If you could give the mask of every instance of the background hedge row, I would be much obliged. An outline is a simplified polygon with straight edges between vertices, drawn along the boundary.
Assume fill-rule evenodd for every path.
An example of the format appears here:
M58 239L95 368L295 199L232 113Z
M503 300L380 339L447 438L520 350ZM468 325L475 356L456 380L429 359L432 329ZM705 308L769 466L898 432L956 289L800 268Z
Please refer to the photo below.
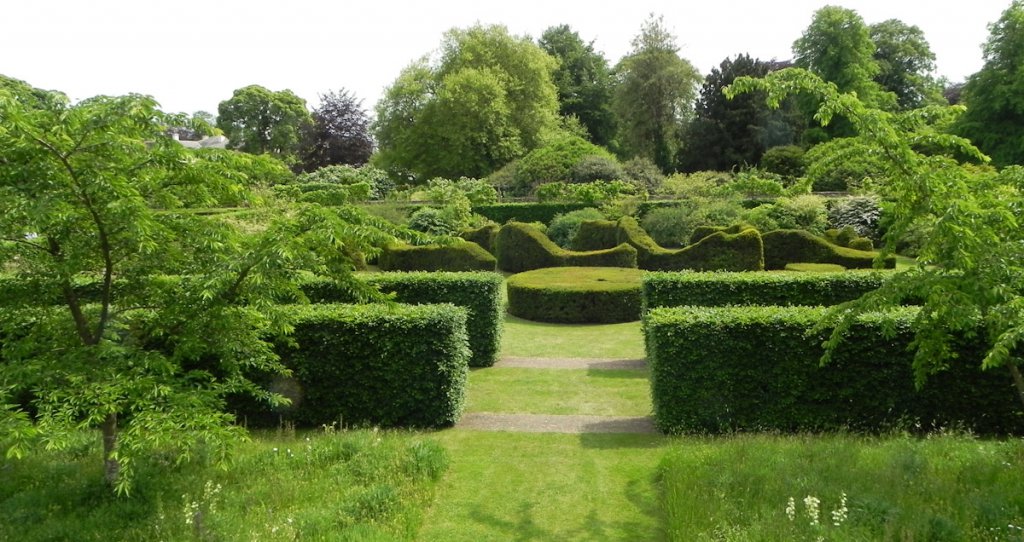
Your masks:
M502 300L503 279L499 274L488 272L413 272L409 273L380 273L360 275L361 279L379 288L382 292L395 293L397 302L415 304L450 303L467 310L467 331L472 354L468 364L473 367L485 367L493 365L498 355L504 320L504 308ZM334 282L326 278L309 278L301 287L312 303L344 303L353 301L352 294L337 287Z
M637 251L631 246L624 244L609 249L583 252L569 251L558 246L536 227L525 223L512 222L501 227L495 241L495 254L500 269L514 273L549 267L581 266L588 267L618 267L637 268Z
M847 428L870 431L915 427L925 430L954 427L971 429L983 433L1020 433L1024 428L1024 418L1007 372L980 370L984 349L978 342L962 341L954 347L960 358L951 362L949 370L930 376L922 390L915 389L911 365L913 354L907 348L912 339L911 323L915 307L866 317L853 328L829 365L819 366L824 336L806 334L823 316L823 308L746 306L717 308L697 307L652 309L645 317L644 327L656 424L663 432L723 432L741 430L819 431ZM896 331L887 339L886 328Z
M769 273L759 272L653 272L645 274L643 280L643 292L644 306L648 308L688 306L769 305L789 306L793 305L828 306L855 299L878 288L891 276L891 272L881 271L852 271L828 273L814 273L781 271Z
M427 245L423 246L401 245L392 245L385 248L378 259L378 266L385 271L495 271L497 261L493 255L476 243L469 241L465 241L447 245Z

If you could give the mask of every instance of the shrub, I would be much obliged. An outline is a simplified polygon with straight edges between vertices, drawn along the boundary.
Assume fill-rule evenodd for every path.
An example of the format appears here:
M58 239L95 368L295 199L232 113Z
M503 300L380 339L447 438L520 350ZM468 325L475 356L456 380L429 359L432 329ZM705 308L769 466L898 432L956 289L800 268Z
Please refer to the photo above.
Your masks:
M727 172L701 171L687 174L676 173L666 178L661 187L660 194L681 198L706 198L716 196L721 192L721 188L733 180L733 175Z
M931 376L921 390L915 389L910 345L914 337L910 325L917 312L911 308L865 317L855 325L828 365L820 366L824 336L806 334L822 318L824 309L805 307L687 307L654 309L645 316L644 326L656 425L666 433L782 430L787 431L856 430L881 431L912 422L926 430L961 426L985 433L1018 433L1024 429L1024 418L1016 411L1018 404L1003 375L978 369L985 350L981 344L964 340L950 346L961 356L948 370Z
M806 154L806 175L813 182L813 191L847 191L862 185L866 179L883 180L885 175L884 161L878 151L856 138L839 138L812 147Z
M384 271L496 271L496 258L474 242L463 241L448 245L429 245L423 246L401 245L393 245L385 247L378 260L378 266Z
M773 203L759 208L767 208L767 216L774 224L777 229L797 229L806 230L816 234L822 234L828 227L828 217L824 198L812 195L802 195L790 198L785 197L779 198Z
M646 190L647 192L652 194L659 191L666 178L660 168L650 159L646 157L638 156L628 160L622 165L625 172L625 178L635 183Z
M743 195L747 197L780 197L786 193L782 178L778 175L753 168L748 168L736 174L733 180L722 187L722 191Z
M483 216L490 220L499 224L504 224L511 221L528 223L535 222L546 224L550 223L556 215L586 208L590 205L582 203L501 203L473 207L473 212Z
M557 267L530 271L514 275L507 280L509 314L529 320L562 323L604 323L625 322L639 320L641 308L641 271L636 269L592 267Z
M562 248L569 248L571 242L579 230L580 224L584 221L602 220L606 217L598 210L594 208L586 208L579 210L557 215L551 222L546 231L549 238Z
M756 229L752 225L740 222L727 227L713 226L703 226L696 228L690 238L689 244L694 244L707 237L715 233L721 232L732 235L737 234L748 229Z
M863 237L858 237L850 240L848 247L855 250L866 251L870 252L874 250L874 245L871 239Z
M527 224L512 222L500 228L496 241L496 254L499 269L515 273L549 267L583 266L588 267L637 267L637 251L633 247L623 244L610 249L584 252L567 251L558 246L539 230Z
M692 210L680 206L653 209L644 216L641 221L642 226L657 244L666 247L680 247L684 246L693 228L691 221Z
M469 362L470 367L485 367L493 365L497 358L504 321L504 309L502 298L504 281L499 274L487 272L415 272L411 273L380 273L361 275L361 279L385 293L394 293L397 302L412 304L450 303L465 309L468 315L467 329L472 356ZM315 303L343 303L356 301L352 292L340 290L332 280L325 278L310 278L301 287L309 299Z
M280 413L304 427L340 422L344 425L377 425L389 427L444 427L456 423L463 409L469 352L466 340L466 311L451 305L308 305L294 307L294 345L278 345L281 361L293 371L292 383L278 382L271 387L281 391L292 390L292 405Z
M483 249L492 254L494 253L494 241L500 226L492 222L476 228L465 229L459 234L461 238L475 243L481 246Z
M618 222L618 240L636 248L638 265L641 269L659 271L671 271L687 269L736 271L759 270L764 268L763 248L759 233L755 230L746 230L734 235L730 235L720 232L708 236L697 243L678 250L665 249L657 244L639 225L633 217L623 217Z
M803 230L776 230L763 235L765 262L765 268L771 270L784 269L787 263L831 263L841 265L849 269L872 268L878 253L857 250L836 246L823 239ZM895 257L887 256L883 262L884 268L895 268Z
M643 278L645 308L687 306L768 305L786 305L828 306L858 298L865 293L878 289L888 278L892 272L876 271L816 273L786 272L781 271L772 273L750 272L731 273L663 272L648 273Z
M515 172L515 183L517 187L535 187L541 183L552 182L563 182L571 179L573 169L588 156L598 156L603 157L611 161L615 161L614 156L601 147L593 144L581 137L573 135L560 136L548 143L531 151L517 161Z
M778 146L767 149L761 158L760 165L765 171L789 178L794 178L803 176L806 168L805 159L805 151L800 146L792 145Z
M314 203L326 206L337 206L365 201L371 198L371 188L369 184L361 182L348 185L325 183L309 183L278 185L272 187L273 192L277 195L297 202Z
M570 244L570 249L576 251L585 251L602 250L615 247L617 243L616 239L617 235L617 228L616 221L606 220L587 220L580 223L579 229Z
M375 199L382 199L395 188L394 183L390 179L385 171L369 165L365 165L361 167L354 167L350 165L332 165L323 167L311 172L298 175L296 179L297 183L327 183L339 185L351 185L365 182L370 188L370 198Z
M859 196L833 200L828 210L828 221L831 228L841 229L847 227L852 227L859 236L878 241L881 237L878 230L881 214L881 207L878 198Z
M597 181L626 180L626 174L623 168L614 157L602 155L589 155L584 157L572 167L570 174L569 180L574 183L587 183Z
M611 181L597 181L586 183L575 184L559 182L546 183L537 188L536 194L540 203L555 202L582 203L592 205L606 203L623 196L639 196L646 200L646 193L641 192L636 185L619 180Z

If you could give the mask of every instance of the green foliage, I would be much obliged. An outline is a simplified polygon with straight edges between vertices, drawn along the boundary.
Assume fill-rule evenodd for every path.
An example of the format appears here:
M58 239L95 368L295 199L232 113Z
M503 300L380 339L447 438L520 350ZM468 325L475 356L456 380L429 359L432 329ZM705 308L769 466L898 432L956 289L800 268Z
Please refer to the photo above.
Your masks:
M549 225L546 231L547 236L560 247L565 248L569 248L576 236L582 222L589 221L603 220L605 217L600 211L594 208L586 208L572 212L556 215Z
M472 228L464 230L458 236L468 241L475 243L488 252L494 254L494 242L500 227L494 223L489 223L477 228Z
M597 267L620 267L635 268L637 264L637 250L624 243L611 249L582 252L567 251L555 244L541 231L535 227L525 223L511 222L502 227L498 234L495 244L499 270L515 273L549 267L570 267L574 266Z
M765 273L658 272L645 274L643 283L645 308L690 306L777 305L831 306L860 297L865 293L878 289L892 274L888 272L843 272L841 267L826 273L779 272Z
M788 263L831 263L841 265L849 269L873 268L876 261L881 255L876 252L868 252L837 246L820 237L803 230L790 230L772 230L762 235L765 258L765 269L772 270L784 269ZM895 267L895 257L886 254L881 261L882 266L890 269Z
M686 269L716 271L751 271L764 269L764 252L760 235L756 230L748 229L733 235L720 232L707 236L696 243L677 250L666 249L660 246L642 229L637 221L631 217L619 218L617 225L618 232L617 241L633 246L637 251L637 262L640 269L655 271L674 271Z
M456 236L463 230L473 225L480 218L473 215L472 205L486 205L496 201L497 194L493 187L477 179L461 178L455 181L436 177L427 182L426 196L436 207L424 207L414 212L409 218L409 227L415 230L440 235Z
M805 152L803 148L796 145L786 145L769 148L765 151L760 160L760 167L769 173L773 173L781 176L785 178L803 177L806 167Z
M540 203L558 202L569 203L580 203L590 206L607 203L624 196L636 196L646 200L647 194L635 185L624 181L616 180L612 181L598 181L576 184L558 182L542 184L535 192Z
M501 340L504 318L504 308L502 299L504 282L499 274L485 272L413 272L409 273L377 273L359 276L364 282L386 294L394 294L396 302L412 304L429 304L450 303L465 309L468 315L467 328L472 357L469 362L470 367L485 367L493 365L496 360ZM326 278L307 278L302 284L302 290L313 303L349 303L359 300L354 292Z
M861 316L847 332L849 339L833 351L831 364L820 366L826 333L810 333L825 316L823 308L742 306L661 308L648 312L644 324L656 424L666 433L746 430L815 431L845 429L880 431L909 421L924 430L961 426L987 434L1024 431L1024 421L1014 409L1013 394L999 375L980 372L963 363L950 367L949 371L932 377L927 386L916 391L913 384L912 322L920 311L907 309ZM964 359L979 363L985 349L978 341L958 340L949 346Z
M283 185L277 185L273 187L273 192L277 195L296 202L315 203L326 206L338 206L353 203L364 202L370 199L372 195L372 186L364 182L359 182L352 184L340 184L320 182L307 182Z
M617 164L615 158L606 150L578 136L568 135L561 135L528 153L517 161L515 169L515 185L507 188L510 192L518 194L531 192L544 183L574 181L574 170L588 157L598 157L606 159L608 163ZM603 180L615 180L616 178L604 178Z
M805 230L815 234L822 234L829 226L825 199L819 196L809 195L803 195L790 198L777 198L774 203L762 205L750 211L745 217L748 222L764 231L769 231L773 229L796 229Z
M701 80L698 70L689 62L679 57L675 38L666 27L662 18L651 16L642 26L639 34L633 39L631 51L619 61L614 71L618 80L613 100L613 109L618 123L620 143L624 154L630 157L639 156L649 158L665 172L675 166L683 120L688 116L696 94L696 86Z
M312 113L312 120L302 132L301 166L304 171L312 171L335 165L343 165L362 166L368 162L374 150L374 142L369 132L370 122L369 116L362 106L362 101L344 88L337 92L329 92L320 96L321 103Z
M616 221L606 220L584 220L579 225L578 231L571 240L569 249L577 251L582 251L601 250L611 248L617 245L617 225Z
M740 222L727 227L717 226L702 226L695 228L688 243L692 244L696 243L708 236L720 232L725 233L730 235L739 233L748 229L756 228L749 224Z
M361 183L365 183L370 186L372 199L382 199L394 190L394 184L383 170L367 165L356 167L346 164L324 166L312 171L298 175L296 179L297 183L329 183L343 185L349 185Z
M745 196L749 198L779 197L786 193L782 177L772 173L761 171L755 168L747 168L737 173L730 182L722 186L719 191L725 193L733 193Z
M653 209L645 215L641 221L642 227L658 245L671 248L677 248L686 245L694 228L691 218L693 214L692 210L681 206L672 206Z
M681 199L698 198L706 198L720 194L722 186L732 181L734 177L731 172L701 171L692 173L675 173L666 178L659 193Z
M385 247L378 260L378 266L384 271L495 271L497 262L495 258L478 244L468 241L447 245L392 245Z
M625 180L627 177L625 170L614 157L597 155L587 155L572 168L570 175L570 181L577 183L588 183L598 181L621 180Z
M612 143L615 135L615 123L611 108L613 81L606 58L593 48L593 43L585 43L578 34L566 24L547 28L538 41L539 46L559 62L552 75L558 94L559 112L562 116L577 119L588 134L588 139L598 145L607 146ZM618 177L602 177L607 180Z
M289 163L294 162L299 148L302 131L313 121L304 101L289 90L271 91L259 85L251 85L234 91L231 98L220 103L218 107L217 127L229 138L229 148L253 154L269 153Z
M638 156L625 161L622 165L625 173L625 178L635 183L643 189L652 194L658 192L665 180L665 176L655 163L646 157Z
M430 64L425 58L409 66L387 90L377 106L377 118L374 129L379 146L378 162L390 171L408 171L418 178L473 176L483 177L540 145L544 136L556 127L558 105L556 89L551 77L557 63L528 38L512 36L504 26L483 26L479 24L466 29L452 29L445 33L437 63Z
M846 268L840 265L834 264L808 263L788 263L784 270L789 271L807 273L833 273L846 271Z
M871 39L875 46L874 58L879 66L879 71L874 80L885 90L895 94L899 108L905 110L914 109L929 104L946 104L941 94L941 86L934 76L936 56L931 50L922 30L916 26L910 26L897 19L890 19L879 23L872 24L869 29Z
M866 196L855 197L833 200L828 208L828 223L833 228L840 229L849 227L854 229L857 235L863 237L871 239L880 239L879 226L879 221L881 217L881 206L879 201L876 197Z
M814 191L842 191L853 190L873 180L882 183L886 182L886 159L880 153L878 148L869 144L861 138L838 138L811 148L806 154L807 165L806 174L813 183Z
M558 267L528 271L514 275L507 280L509 314L529 320L562 323L610 323L634 321L640 319L641 295L640 281L642 273L636 269L593 267Z
M511 221L548 224L558 215L592 206L585 203L499 203L473 207L474 212L498 224L503 224Z
M426 195L431 202L437 205L450 205L465 199L472 206L487 205L497 203L497 193L494 187L483 181L476 179L462 177L456 180L440 178L431 179L427 184Z

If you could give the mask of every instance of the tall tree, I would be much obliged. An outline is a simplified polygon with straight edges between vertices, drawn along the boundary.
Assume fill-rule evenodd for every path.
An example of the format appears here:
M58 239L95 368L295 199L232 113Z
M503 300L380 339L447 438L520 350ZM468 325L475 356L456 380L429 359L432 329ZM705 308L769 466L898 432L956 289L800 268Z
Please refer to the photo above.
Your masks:
M968 109L955 128L958 133L970 139L983 151L991 156L994 164L1001 166L1013 164L1024 164L1024 0L1014 0L1001 16L999 20L990 26L990 35L984 47L984 64L981 70L970 77L963 89L962 98Z
M560 115L576 117L586 129L592 142L606 147L611 145L615 136L615 123L611 106L613 82L607 60L601 53L594 50L593 42L587 43L567 25L558 25L545 30L538 42L541 48L560 62L553 75L558 93Z
M295 161L295 156L298 151L302 130L312 121L304 100L288 90L272 91L258 85L251 85L234 91L230 99L220 102L218 109L217 127L229 138L229 147L235 149L254 154L270 153L290 163Z
M343 88L340 92L329 92L321 97L321 102L312 115L312 121L303 132L301 159L303 171L310 171L331 165L349 165L360 166L368 161L374 149L374 144L369 132L370 118L362 106L362 101Z
M408 171L422 181L437 176L455 178L462 176L482 177L540 144L545 136L557 126L557 94L551 75L557 63L528 38L511 36L504 26L476 26L465 29L452 29L444 35L439 62L432 64L422 59L406 68L377 105L377 119L373 128L380 147L376 164L392 171Z
M910 26L897 19L891 19L878 23L872 24L869 28L870 37L875 46L874 58L880 69L874 79L883 89L895 94L899 108L903 110L913 109L929 104L943 104L942 87L934 77L935 63L935 56L921 29L916 26Z
M619 127L620 143L624 154L649 158L666 172L674 167L680 144L681 129L691 110L701 76L691 63L679 56L675 36L666 28L663 18L651 16L642 26L640 33L632 40L632 49L615 67L616 84L613 105Z

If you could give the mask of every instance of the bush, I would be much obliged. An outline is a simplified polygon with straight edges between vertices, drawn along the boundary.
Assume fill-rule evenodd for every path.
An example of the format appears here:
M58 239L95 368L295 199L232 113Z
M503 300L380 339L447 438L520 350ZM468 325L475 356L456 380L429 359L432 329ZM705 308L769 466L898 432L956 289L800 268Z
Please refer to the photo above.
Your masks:
M623 165L625 173L625 178L635 183L646 190L647 192L652 194L660 190L665 180L665 176L659 167L651 160L645 157L639 156L627 160Z
M636 196L646 200L647 194L639 189L636 185L619 180L611 181L596 181L587 183L575 184L558 182L546 183L538 187L536 194L539 202L543 203L552 202L581 203L592 205L607 203L624 196Z
M653 209L644 216L641 221L642 226L657 244L665 247L676 248L685 246L693 228L691 221L692 210L679 206Z
M557 267L530 271L514 275L507 280L509 314L529 320L562 323L610 323L640 320L641 304L641 271L636 269L591 267Z
M849 269L872 268L878 253L857 250L836 246L823 239L803 230L776 230L763 235L765 262L765 268L771 270L784 269L788 263L831 263L841 265ZM884 268L895 268L895 257L887 256L883 262Z
M617 245L617 228L616 221L606 220L590 220L581 222L578 230L570 244L570 249L576 251L585 251L602 250L612 248Z
M623 217L618 222L618 240L636 248L638 265L641 269L656 271L676 271L685 269L715 271L737 271L760 270L764 268L763 248L759 233L755 230L748 230L732 235L719 232L706 237L697 243L678 250L665 249L657 244L639 225L633 217Z
M813 182L813 191L847 191L861 186L867 179L884 180L885 174L884 161L878 151L856 138L839 138L812 147L806 154L806 175Z
M821 235L828 227L828 217L824 198L812 195L802 195L790 198L778 198L773 204L763 205L756 209L766 209L767 217L776 229L797 229L806 230ZM748 213L747 220L757 226L756 213Z
M860 196L833 200L828 210L828 221L831 228L840 229L847 227L852 227L860 237L864 237L874 240L881 240L878 229L881 216L881 207L877 198Z
M484 205L473 207L472 211L500 225L512 221L528 223L537 222L548 224L553 220L556 215L586 208L591 206L583 203L502 203L498 204Z
M605 217L600 211L594 208L586 208L579 210L557 215L551 222L546 231L547 236L560 247L565 248L569 248L572 241L578 232L583 221L603 220Z
M460 221L442 209L434 207L424 206L412 213L409 218L408 227L413 230L436 235L442 235L447 236L452 235L462 227Z
M824 238L837 246L851 248L857 250L870 251L874 250L873 242L867 238L859 236L857 231L851 226L846 226L841 229L830 229L825 231Z
M293 371L292 381L275 383L270 386L291 396L292 405L279 413L303 426L316 426L341 422L344 426L363 425L424 428L450 426L458 420L463 409L469 352L466 340L466 311L451 305L308 305L294 307L294 345L279 344L278 348L282 362Z
M589 155L582 158L571 170L569 180L574 183L588 183L596 181L627 180L626 174L623 168L614 157L602 155Z
M789 272L781 271L770 273L753 272L731 273L707 273L687 272L646 274L643 281L644 297L644 307L649 308L687 306L767 305L787 305L828 306L858 298L868 292L878 289L889 277L891 272L878 271L815 273Z
M690 238L689 244L694 244L707 237L713 234L720 232L732 235L737 234L748 229L756 229L751 225L744 223L738 223L727 227L713 226L703 226L696 228Z
M588 156L599 156L615 162L614 156L602 147L593 144L578 136L572 135L565 135L557 138L541 147L534 149L518 160L515 169L515 184L518 190L524 187L534 188L541 183L569 181L572 177L573 169Z
M311 172L298 175L296 179L297 183L326 183L340 185L351 185L365 182L370 187L370 199L382 199L395 188L394 183L390 179L385 171L369 165L365 165L361 167L355 167L348 165L332 165L323 167Z
M496 271L496 258L474 242L463 241L450 245L429 245L423 246L401 245L393 245L385 247L378 260L378 266L384 271Z
M733 180L722 187L723 191L742 195L748 197L762 198L766 197L771 198L783 196L787 191L783 183L783 178L778 175L764 171L760 171L755 168L748 168L736 174Z
M633 247L623 244L611 249L582 252L567 251L556 245L542 232L536 228L527 224L512 222L500 228L496 241L496 255L499 268L505 271L516 273L540 268L580 266L591 267L628 267L635 268L637 264L637 251Z
M728 172L701 171L687 174L676 173L666 178L659 192L661 194L678 198L706 198L715 196L720 194L722 187L733 180L733 175Z
M772 173L789 178L794 178L803 176L806 168L805 159L805 152L803 148L795 145L787 145L785 146L778 146L767 149L761 158L760 167L766 171Z
M500 226L493 223L489 223L477 228L466 229L459 233L461 238L479 245L485 250L493 255L494 251L494 241Z
M787 431L857 430L882 431L911 424L924 430L963 427L984 433L1021 433L1024 423L1014 393L1003 374L979 370L985 347L975 342L964 341L950 346L961 355L948 370L931 376L921 390L915 390L910 345L914 337L910 325L917 312L910 308L864 318L853 328L828 365L820 366L824 336L806 334L824 315L821 307L690 307L654 309L645 316L644 327L656 426L666 433L782 430Z
M468 315L467 329L472 356L469 362L470 367L485 367L493 365L497 358L504 321L504 308L502 300L504 282L500 274L487 272L415 272L411 273L378 273L359 276L367 283L385 293L394 293L396 302L411 304L425 304L450 303L465 309ZM310 278L301 286L304 292L313 303L355 302L352 292L340 290L332 280L325 278Z
M271 188L276 195L290 199L297 202L310 203L315 203L326 206L338 206L353 203L363 202L371 198L371 186L364 182L347 185L327 183L305 183L281 185L276 185Z

